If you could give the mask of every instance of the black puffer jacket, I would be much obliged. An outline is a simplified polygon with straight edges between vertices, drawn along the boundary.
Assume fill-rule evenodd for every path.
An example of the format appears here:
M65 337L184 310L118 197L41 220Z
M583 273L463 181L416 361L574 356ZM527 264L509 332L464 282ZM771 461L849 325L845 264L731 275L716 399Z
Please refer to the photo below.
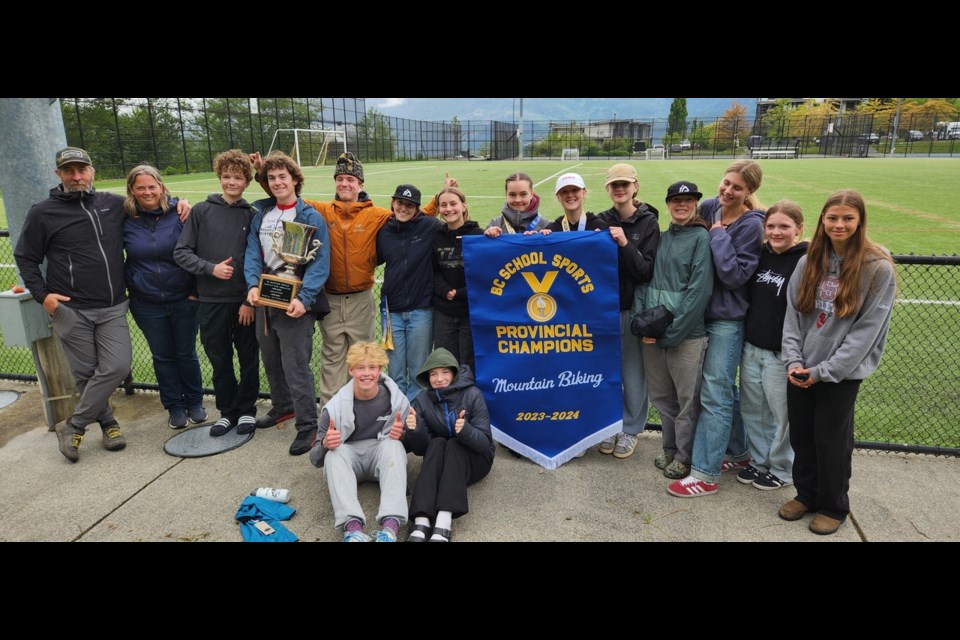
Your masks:
M621 310L631 309L634 298L634 289L639 285L650 282L653 276L653 269L660 239L660 232L657 221L658 210L647 203L639 203L635 201L636 210L627 220L622 220L614 207L601 213L597 216L609 225L622 227L628 243L625 247L618 247L618 270L620 301Z
M495 450L487 407L481 391L475 386L472 372L468 365L460 365L452 354L444 348L438 348L432 352L417 375L417 381L423 386L429 387L429 370L443 366L455 371L454 381L448 386L440 389L426 388L413 400L412 406L416 412L417 429L405 432L404 442L407 450L421 456L425 453L431 438L456 438L469 449L487 457L492 461ZM455 432L454 425L460 413L465 410L465 423L459 434Z

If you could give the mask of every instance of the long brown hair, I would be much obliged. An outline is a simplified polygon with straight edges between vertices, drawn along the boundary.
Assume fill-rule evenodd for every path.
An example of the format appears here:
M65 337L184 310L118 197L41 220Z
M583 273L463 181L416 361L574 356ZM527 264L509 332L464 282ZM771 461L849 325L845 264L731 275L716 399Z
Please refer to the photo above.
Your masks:
M759 164L751 160L739 160L730 164L725 170L724 175L731 173L736 173L743 179L751 193L750 195L745 198L744 203L749 209L763 211L763 207L760 201L756 195L756 191L761 187L763 172Z
M131 218L139 218L137 201L133 194L133 186L138 176L142 175L146 175L155 179L161 188L160 207L165 213L170 209L169 201L171 195L164 182L160 173L155 167L146 164L142 164L134 167L128 174L126 184L127 196L123 205L125 213Z
M857 229L848 241L839 276L839 287L834 302L834 314L839 317L846 317L857 313L862 305L866 292L861 289L861 278L864 263L871 259L884 259L892 263L892 259L887 251L867 238L867 213L863 197L856 191L844 189L830 195L823 206L814 235L807 252L807 262L801 279L796 307L800 313L811 313L815 307L817 287L829 271L832 243L824 229L823 221L824 215L831 207L845 205L857 210L860 219Z

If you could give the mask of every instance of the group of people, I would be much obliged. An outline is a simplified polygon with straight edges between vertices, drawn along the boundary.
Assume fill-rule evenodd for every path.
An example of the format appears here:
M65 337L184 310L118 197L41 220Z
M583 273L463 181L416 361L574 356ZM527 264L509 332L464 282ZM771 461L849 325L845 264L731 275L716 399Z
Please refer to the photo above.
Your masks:
M624 460L634 453L652 401L663 418L663 451L653 462L669 480L668 493L683 498L716 494L722 471L736 471L738 480L765 491L795 485L797 496L778 511L788 521L816 511L810 529L833 534L847 516L854 408L859 383L875 369L882 352L896 286L890 255L866 238L866 208L861 195L845 189L824 203L811 243L800 242L804 219L798 204L783 200L765 210L755 196L763 176L758 163L735 161L724 173L716 197L704 200L696 184L679 180L666 190L669 225L661 234L656 207L640 201L637 171L627 163L614 164L605 176L611 207L597 215L585 210L587 184L574 172L557 178L554 194L564 213L551 223L541 216L532 178L521 171L506 177L503 211L483 229L469 217L466 194L451 176L427 203L412 183L397 186L389 210L375 206L363 189L363 165L351 152L339 156L334 172L336 198L328 203L301 198L305 178L296 163L280 151L263 157L233 149L219 154L213 164L222 189L194 207L172 196L156 168L142 164L128 173L126 198L95 191L93 162L83 149L67 147L56 154L57 187L28 214L14 254L24 282L49 314L65 349L80 395L75 413L57 428L59 451L75 463L88 424L100 422L104 447L115 452L126 444L109 406L109 396L130 370L132 356L126 314L128 307L151 348L162 403L174 429L205 422L200 368L195 348L197 333L211 364L218 417L209 434L247 433L294 418L297 431L289 454L309 453L312 464L323 468L336 519L345 541L394 541L410 516L410 541L450 541L453 519L467 513L467 487L489 474L495 451L486 403L474 383L475 366L461 237L584 231L608 233L618 249L623 407L623 431L599 443L599 452ZM285 266L272 247L285 221L314 226L317 254L296 271L302 283L286 308L259 304L259 279ZM379 528L368 535L356 488L363 479L380 481ZM374 271L385 264L380 304L386 350L375 341ZM319 412L311 363L315 321L322 335ZM273 404L265 416L255 417L261 358ZM406 456L424 456L408 509ZM249 204L242 196L252 181L260 183L269 196Z
M684 180L670 185L665 200L671 216L669 228L661 235L650 282L637 288L631 329L640 339L649 398L663 417L663 451L653 463L671 480L667 492L680 498L694 498L717 493L722 472L737 471L737 480L765 491L794 485L797 495L777 511L784 520L798 520L808 512L816 512L808 528L822 536L836 532L849 513L848 491L854 438L853 410L860 383L876 369L884 346L896 290L895 270L889 253L866 237L867 212L862 195L850 190L837 191L824 203L811 242L802 242L803 215L799 204L783 199L765 210L756 197L763 173L758 163L741 159L728 166L718 188L718 196L704 201L696 184Z

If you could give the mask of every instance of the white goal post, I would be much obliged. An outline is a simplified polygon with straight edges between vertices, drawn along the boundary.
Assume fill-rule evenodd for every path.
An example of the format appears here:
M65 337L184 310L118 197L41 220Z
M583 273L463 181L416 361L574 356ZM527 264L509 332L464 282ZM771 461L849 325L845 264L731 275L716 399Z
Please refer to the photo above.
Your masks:
M563 148L561 154L561 160L566 161L579 161L579 148Z
M274 134L268 153L278 148L286 152L286 145L292 142L289 154L302 167L301 156L307 158L308 162L312 160L312 166L323 166L332 147L335 158L347 150L345 131L332 129L327 130L303 129L277 129Z

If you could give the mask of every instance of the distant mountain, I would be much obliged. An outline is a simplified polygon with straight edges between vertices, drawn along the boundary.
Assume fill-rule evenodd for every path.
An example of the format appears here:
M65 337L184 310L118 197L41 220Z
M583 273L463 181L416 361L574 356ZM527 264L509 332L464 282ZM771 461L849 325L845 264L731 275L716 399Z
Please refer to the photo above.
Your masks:
M673 98L524 98L523 103L523 120L595 120L616 118L667 118ZM420 120L449 120L456 116L462 121L471 120L495 120L510 121L520 117L519 99L511 98L366 98L367 108L374 107L384 115ZM749 115L754 114L756 98L687 98L688 117L713 118L721 116L734 100L746 106Z

